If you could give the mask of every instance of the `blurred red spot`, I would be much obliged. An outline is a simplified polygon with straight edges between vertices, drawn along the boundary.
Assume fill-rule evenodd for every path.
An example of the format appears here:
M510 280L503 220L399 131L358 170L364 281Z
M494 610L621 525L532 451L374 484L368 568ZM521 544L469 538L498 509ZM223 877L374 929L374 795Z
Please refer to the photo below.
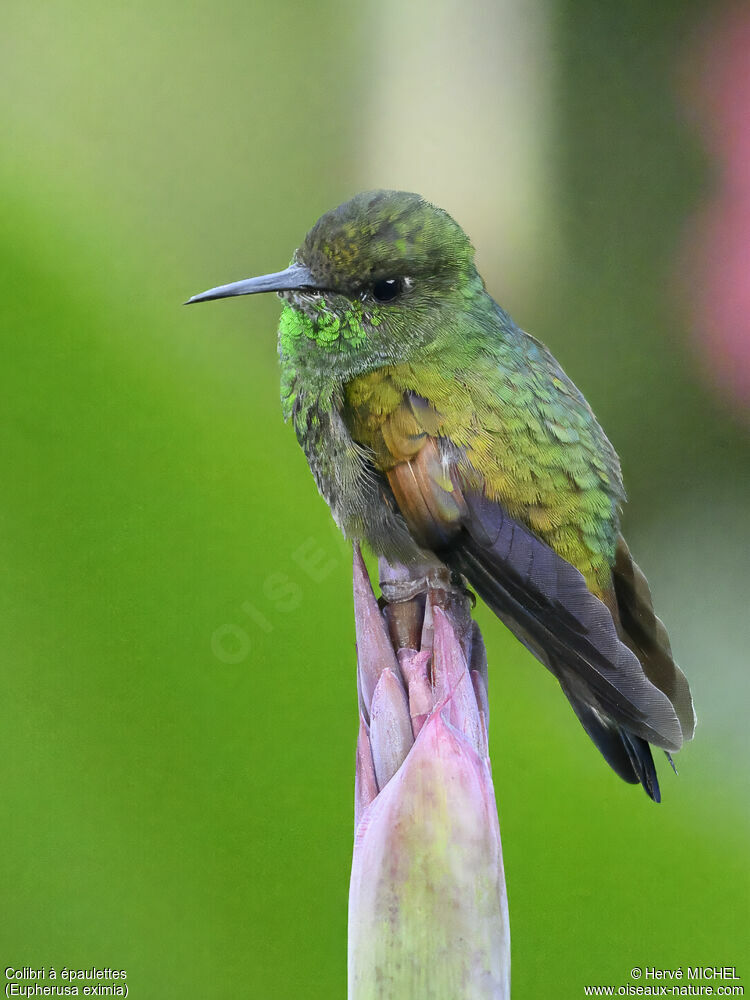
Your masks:
M705 209L694 221L689 234L689 270L693 280L689 291L694 326L699 348L720 388L736 404L750 409L750 10L745 5L727 10L709 29L708 39L701 47L693 64L697 69L690 86L690 105L698 111L699 126L714 160L717 177L716 189Z

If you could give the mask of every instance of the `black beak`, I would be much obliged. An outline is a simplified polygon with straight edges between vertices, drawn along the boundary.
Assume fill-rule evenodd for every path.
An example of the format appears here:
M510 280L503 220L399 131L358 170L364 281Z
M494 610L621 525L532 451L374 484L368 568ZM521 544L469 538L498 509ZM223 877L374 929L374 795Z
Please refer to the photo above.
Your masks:
M285 270L216 287L191 297L185 304L190 304L227 297L267 292L296 289L321 287L315 280L307 267L300 264L293 264Z

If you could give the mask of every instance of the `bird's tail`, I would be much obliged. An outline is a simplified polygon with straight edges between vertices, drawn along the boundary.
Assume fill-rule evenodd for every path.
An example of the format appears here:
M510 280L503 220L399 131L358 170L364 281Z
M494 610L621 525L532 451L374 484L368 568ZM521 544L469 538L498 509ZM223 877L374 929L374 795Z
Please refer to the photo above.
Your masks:
M597 747L608 764L622 779L631 784L641 784L651 799L658 803L661 799L659 784L650 746L648 742L612 720L605 717L590 705L579 699L568 688L563 678L558 674L562 688L585 731Z

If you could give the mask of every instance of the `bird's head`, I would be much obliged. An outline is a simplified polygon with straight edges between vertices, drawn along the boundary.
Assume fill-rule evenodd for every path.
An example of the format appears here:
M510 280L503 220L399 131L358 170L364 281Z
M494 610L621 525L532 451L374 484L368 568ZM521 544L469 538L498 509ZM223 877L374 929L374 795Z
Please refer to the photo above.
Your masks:
M215 288L189 299L190 303L231 296L276 291L285 302L279 329L280 351L285 358L349 375L401 360L430 341L446 319L483 288L474 266L474 251L467 236L448 214L412 192L376 191L360 194L321 217L311 229L287 268L283 271Z

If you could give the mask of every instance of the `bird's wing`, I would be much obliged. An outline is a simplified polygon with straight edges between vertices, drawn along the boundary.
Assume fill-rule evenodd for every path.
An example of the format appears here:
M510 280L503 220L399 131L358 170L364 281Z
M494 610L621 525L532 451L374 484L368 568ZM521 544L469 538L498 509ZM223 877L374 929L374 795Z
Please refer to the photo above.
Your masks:
M694 707L687 679L674 660L666 628L655 613L649 586L645 576L633 559L624 538L619 535L612 576L620 629L623 639L637 656L650 680L668 696L672 702L680 722L684 742L693 738L696 722Z
M557 676L578 717L611 766L628 781L640 781L652 797L658 798L658 786L648 743L676 751L692 734L694 720L687 682L672 658L664 628L654 614L645 580L621 543L611 591L604 600L592 593L583 574L508 510L462 473L460 456L452 443L440 436L439 418L417 397L407 394L379 425L381 465L401 514L419 543L437 552L454 570L462 573L506 625Z

